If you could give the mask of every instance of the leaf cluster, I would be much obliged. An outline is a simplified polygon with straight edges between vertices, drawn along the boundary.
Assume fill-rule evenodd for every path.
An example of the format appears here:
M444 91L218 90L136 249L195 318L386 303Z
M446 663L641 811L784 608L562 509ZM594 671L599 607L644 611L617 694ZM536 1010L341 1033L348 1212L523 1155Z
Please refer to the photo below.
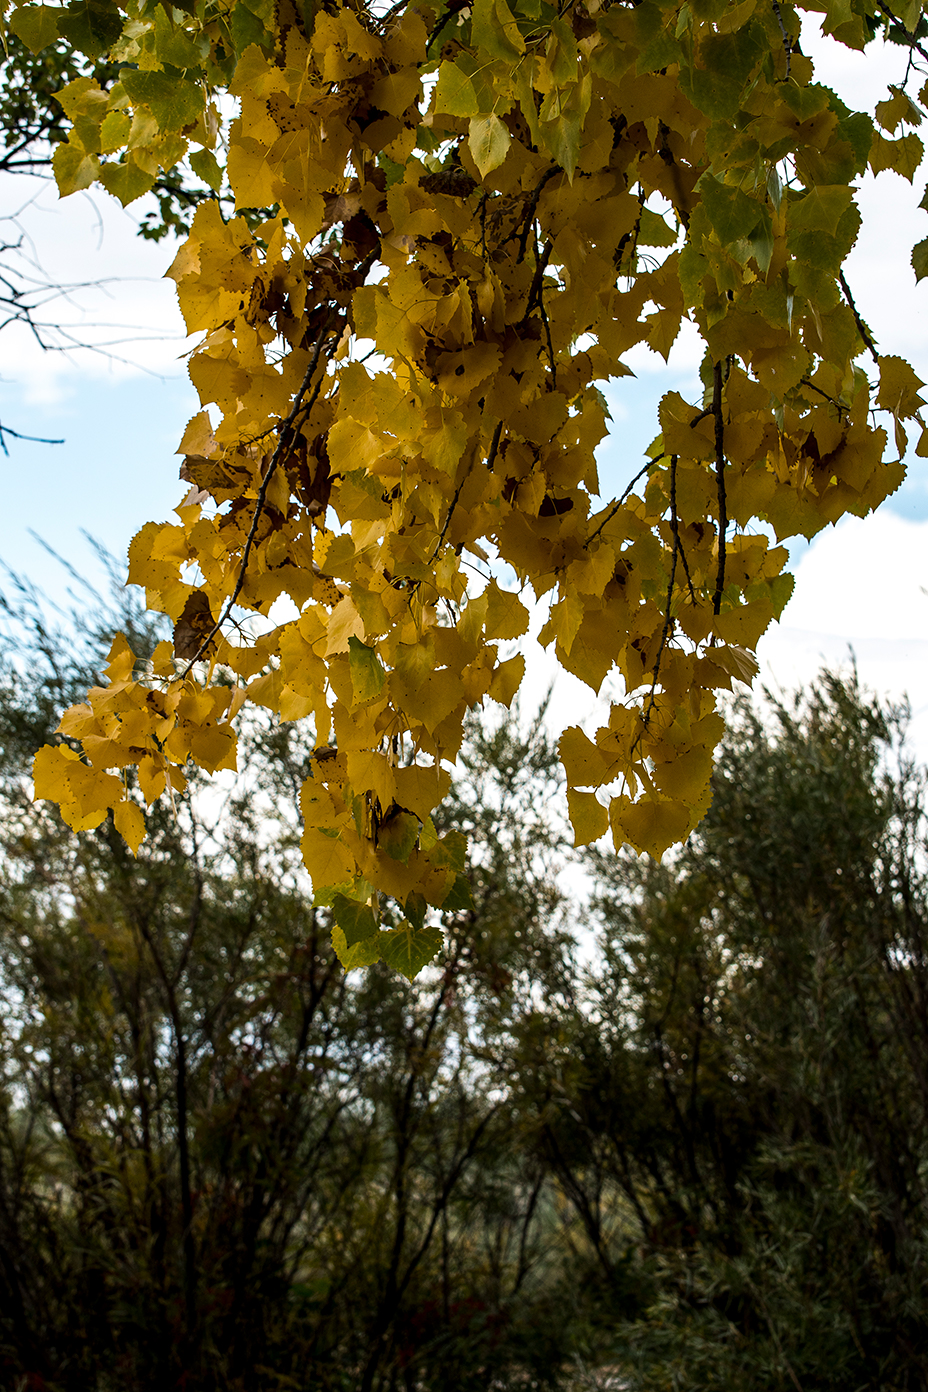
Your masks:
M922 159L921 108L900 85L871 114L853 111L816 77L801 44L805 10L762 3L616 4L486 0L455 8L243 4L66 11L25 0L8 22L38 52L58 35L119 67L110 85L82 75L59 93L71 130L53 157L62 194L99 183L128 204L184 159L216 191L227 177L238 213L227 219L219 199L202 201L171 270L189 332L204 335L188 366L203 407L180 442L187 492L172 523L147 523L129 546L129 578L176 627L147 667L119 640L102 683L63 718L67 743L38 753L36 795L56 800L75 830L100 825L111 811L134 850L146 825L126 772L135 769L145 803L182 789L192 767L213 773L235 768L238 725L252 706L312 726L317 755L300 793L304 859L321 906L335 908L337 950L346 968L383 960L412 975L438 952L441 921L464 903L462 841L435 829L471 708L490 700L509 705L524 678L530 597L547 612L539 640L611 706L599 730L567 729L560 746L577 845L603 837L658 857L693 830L709 806L712 756L724 729L719 697L756 673L755 646L791 594L784 540L872 510L901 483L911 422L922 426L922 381L900 357L878 352L841 269L860 228L854 182L868 168L912 178ZM649 458L617 499L602 496L596 454L610 427L602 385L630 372L624 355L641 343L667 357L685 324L704 342L703 398L666 394ZM824 29L837 42L863 49L879 26L861 0L828 8ZM899 19L919 60L919 7Z

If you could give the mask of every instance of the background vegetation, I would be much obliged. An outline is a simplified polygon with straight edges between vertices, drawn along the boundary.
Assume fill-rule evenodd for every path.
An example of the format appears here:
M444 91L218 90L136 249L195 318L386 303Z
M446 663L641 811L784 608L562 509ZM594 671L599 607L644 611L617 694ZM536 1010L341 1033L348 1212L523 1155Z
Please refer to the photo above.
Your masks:
M923 774L905 757L903 711L880 708L851 681L828 675L793 702L741 703L718 768L713 805L699 832L668 864L595 854L582 861L596 889L588 908L564 897L562 871L580 859L551 812L559 765L542 721L474 722L442 830L469 834L472 907L457 912L446 953L411 986L381 967L345 975L331 953L327 910L312 907L290 813L310 752L293 726L252 725L245 782L176 799L134 861L110 824L78 837L29 795L28 759L104 659L114 625L141 651L157 639L156 619L123 600L65 638L47 628L37 597L22 589L10 600L0 693L0 991L0 1384L21 1390L327 1389L466 1392L507 1387L836 1391L926 1388L928 1002Z

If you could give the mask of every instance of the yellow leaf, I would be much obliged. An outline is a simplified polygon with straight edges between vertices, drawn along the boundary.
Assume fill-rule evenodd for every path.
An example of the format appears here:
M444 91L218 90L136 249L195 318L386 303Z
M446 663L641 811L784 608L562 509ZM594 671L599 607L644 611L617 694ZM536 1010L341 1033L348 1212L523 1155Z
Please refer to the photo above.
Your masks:
M596 841L609 830L609 811L598 800L593 792L585 792L569 787L567 793L569 814L575 837L575 846L580 847Z
M357 868L353 857L347 850L340 840L315 827L306 827L301 838L301 848L304 862L316 891L329 886L346 884L352 879Z
M326 657L349 651L351 637L364 641L364 625L356 606L350 596L345 596L334 608L329 618Z
M493 673L488 692L491 699L509 707L524 678L525 668L525 657L521 654L517 654L511 658L499 664Z
M452 782L450 773L436 765L431 767L412 765L394 769L396 802L402 807L414 812L420 820L425 821L446 795Z
M501 590L495 579L490 581L485 590L487 602L485 629L487 639L505 640L519 637L527 631L529 624L529 613L515 593Z
M573 787L596 787L608 782L612 774L612 766L609 760L579 727L571 726L560 736L559 753L569 784Z
M615 848L620 851L623 844L628 843L639 853L646 852L659 861L668 848L683 839L691 828L692 812L688 805L677 800L649 797L644 797L633 803L625 794L612 798L609 814Z
M509 130L498 116L492 113L485 113L470 117L468 145L475 164L482 178L501 166L505 159L510 147L511 137Z
M126 842L133 856L137 856L139 847L146 834L145 820L141 809L136 803L126 800L116 804L113 813L115 827Z

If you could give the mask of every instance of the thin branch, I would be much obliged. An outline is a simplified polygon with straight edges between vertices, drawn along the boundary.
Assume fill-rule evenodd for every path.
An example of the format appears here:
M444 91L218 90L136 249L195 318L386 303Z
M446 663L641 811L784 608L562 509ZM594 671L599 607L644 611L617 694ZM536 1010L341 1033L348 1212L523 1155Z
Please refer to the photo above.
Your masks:
M183 672L182 679L186 679L196 662L202 658L214 638L228 618L244 585L248 562L273 475L292 437L294 424L302 411L309 412L315 403L324 379L321 377L304 409L303 399L316 372L323 347L327 339L331 316L323 325L307 369L288 416L281 422L279 438L258 493L251 525L243 551L239 572L234 589L222 613Z
M544 304L543 293L543 285L540 281L538 291L538 305L545 331L553 387L556 388L557 383L555 358L548 314ZM536 236L535 245L536 266L539 260L538 242Z
M0 447L4 455L9 455L5 437L9 436L17 440L54 445L63 444L65 440L31 436L22 434L0 423Z
M429 560L429 564L433 563L440 551L465 483L471 472L469 467L465 472L454 494L444 523L434 550ZM487 466L488 470L492 469L498 451L504 422L500 421L495 428L487 458Z
M859 333L875 362L879 365L879 355L868 329L860 315L856 305L842 267L839 271L839 280L848 305L852 312Z
M911 49L918 52L921 57L928 62L928 52L916 40L915 33L907 30L902 22L883 0L879 0L879 7L900 29L908 42Z
M715 418L715 460L718 500L718 539L719 555L716 585L713 603L714 613L720 614L722 594L724 589L726 560L726 540L728 521L725 481L724 428L722 409L722 365L720 360L714 364L713 375L713 392L712 413Z
M678 456L672 454L670 472L670 497L671 527L673 535L673 553L667 591L664 621L660 643L652 672L652 681L647 708L643 717L643 725L648 725L655 701L655 695L662 657L673 625L671 610L677 563L680 547L676 506L676 473Z
M553 250L553 242L548 240L540 258L536 257L536 269L528 296L525 314L521 323L526 323L540 294L544 274Z
M517 264L524 260L529 235L534 219L541 193L549 180L564 170L560 165L554 164L543 175L533 190L526 207L522 222L522 227L519 238L519 253L517 259Z
M584 549L588 548L591 542L601 533L603 529L613 518L625 502L637 482L647 474L660 457L649 459L642 469L638 471L610 511L593 533L589 536L584 544Z
M778 0L772 0L772 5L782 37L782 42L786 57L786 64L785 79L789 80L791 73L791 63L792 45L787 33L784 23L780 6Z

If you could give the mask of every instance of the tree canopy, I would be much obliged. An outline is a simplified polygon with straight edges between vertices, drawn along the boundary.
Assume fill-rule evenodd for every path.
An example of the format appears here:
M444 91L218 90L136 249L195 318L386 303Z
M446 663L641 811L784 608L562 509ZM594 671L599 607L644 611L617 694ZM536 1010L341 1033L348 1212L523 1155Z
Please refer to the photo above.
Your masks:
M37 754L34 785L79 830L112 818L133 851L145 833L142 805L183 789L188 763L210 772L234 768L240 712L251 703L312 727L316 752L300 792L303 855L320 903L334 907L336 951L349 968L382 958L410 976L439 949L438 917L465 901L463 838L439 831L432 815L448 791L468 709L489 698L509 704L524 675L525 587L548 606L540 640L593 689L617 692L595 736L573 726L559 740L577 844L605 835L656 856L688 834L708 808L713 752L724 730L718 694L756 673L753 649L792 591L783 541L875 507L902 481L908 428L919 421L921 380L901 357L879 353L841 270L860 227L854 181L869 167L913 178L922 158L921 110L903 85L865 114L816 81L802 29L818 13L831 41L860 49L884 31L910 46L910 73L922 63L921 8L841 0L804 7L766 0L617 3L479 0L469 4L190 0L182 5L80 0L65 7L25 2L7 11L7 25L35 53L61 38L112 76L80 75L58 94L70 128L53 161L62 194L97 183L128 204L184 159L211 189L170 269L189 331L204 335L188 366L203 407L181 440L186 491L172 523L149 522L129 546L129 577L175 625L148 661L117 638L105 681L63 716L60 741ZM666 357L686 320L704 341L701 400L664 395L649 456L617 498L601 496L595 451L609 430L603 384L628 372L622 356L642 342ZM218 194L228 180L238 212L226 219ZM917 275L926 268L926 242L912 252Z

